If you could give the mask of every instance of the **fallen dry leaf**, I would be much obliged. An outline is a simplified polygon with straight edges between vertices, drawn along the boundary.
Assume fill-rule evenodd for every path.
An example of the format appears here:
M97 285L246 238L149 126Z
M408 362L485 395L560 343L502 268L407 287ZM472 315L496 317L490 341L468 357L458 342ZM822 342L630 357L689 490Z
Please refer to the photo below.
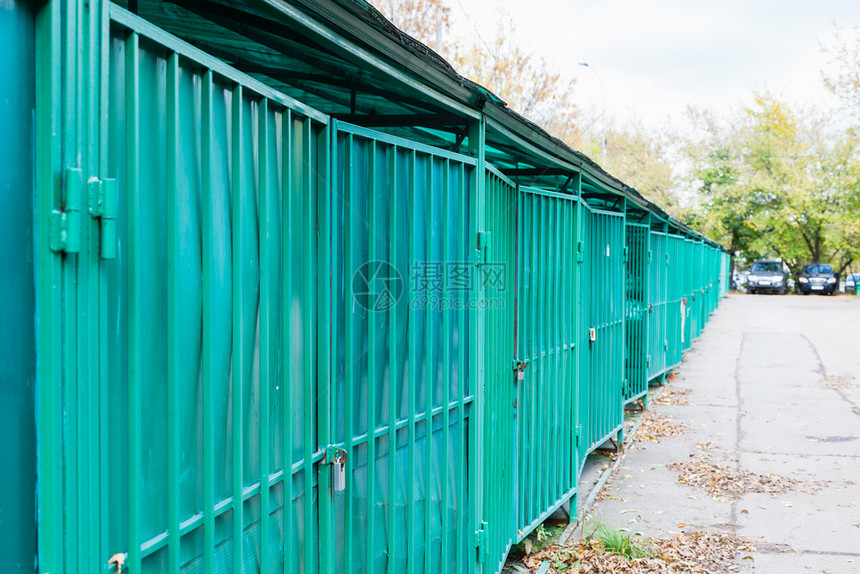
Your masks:
M654 401L655 404L672 405L689 405L689 402L681 397L688 396L691 392L689 389L676 391L672 390L664 390Z
M721 466L706 460L692 460L666 465L671 469L679 471L678 481L688 485L705 488L716 500L727 501L746 493L763 493L775 495L797 490L803 490L807 492L813 492L821 487L819 483L807 482L770 473L759 474L727 466Z
M702 531L681 532L673 537L645 539L636 538L636 544L651 552L651 556L633 559L609 553L599 540L587 539L562 547L554 546L528 557L522 562L535 572L546 559L551 563L550 573L615 574L627 573L646 574L727 574L737 571L739 553L755 550L748 539L729 534Z

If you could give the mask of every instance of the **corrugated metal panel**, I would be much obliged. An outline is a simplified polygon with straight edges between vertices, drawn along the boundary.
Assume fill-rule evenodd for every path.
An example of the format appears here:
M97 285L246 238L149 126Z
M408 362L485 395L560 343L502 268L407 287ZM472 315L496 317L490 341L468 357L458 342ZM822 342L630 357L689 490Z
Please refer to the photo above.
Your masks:
M516 407L518 442L518 509L517 530L521 539L543 521L551 512L574 494L577 483L576 434L576 327L577 323L575 278L576 268L576 198L522 187L520 197L518 291L519 295L517 357L526 365L522 380L517 383Z

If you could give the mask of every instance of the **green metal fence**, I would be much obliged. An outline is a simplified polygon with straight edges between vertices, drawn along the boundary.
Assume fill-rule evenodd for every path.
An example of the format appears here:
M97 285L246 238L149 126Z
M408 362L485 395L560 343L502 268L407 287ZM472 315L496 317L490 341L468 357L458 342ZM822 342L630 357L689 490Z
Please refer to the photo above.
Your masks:
M467 231L471 225L474 160L343 123L334 124L336 180L333 223L335 279L333 358L333 443L341 446L346 463L332 466L336 523L332 545L336 572L399 572L418 563L423 571L470 572L472 555L458 532L469 529L472 521L469 505L470 466L468 458L473 395L469 370L473 355L468 304L473 292Z
M484 295L487 305L486 317L485 376L487 381L485 399L484 466L487 478L484 483L483 528L485 539L486 571L497 572L501 570L508 551L517 540L517 528L520 506L518 499L523 465L517 414L523 402L515 382L515 374L521 372L514 367L517 322L517 248L518 192L515 184L492 167L488 167L486 174L486 228L489 235L489 248L482 275L486 283Z
M668 234L667 239L667 292L666 315L666 368L670 369L680 364L682 359L684 318L686 309L682 270L686 268L686 256L684 239L676 234Z
M648 300L648 377L649 381L662 376L666 373L667 328L668 264L667 234L662 230L651 229L649 238L650 254Z
M100 425L78 429L84 441L101 437L112 470L95 496L71 506L105 516L94 547L109 552L127 552L130 572L173 572L189 569L315 570L325 563L320 553L320 472L331 427L328 406L329 380L317 360L329 335L323 320L330 297L319 274L320 255L329 247L315 228L327 209L328 129L326 117L313 113L123 12L118 12L109 35L107 157L105 192L116 193L115 221L119 250L115 259L101 262L105 293L100 322L106 341L100 350L104 379ZM91 572L100 569L104 553L86 566Z
M407 133L402 114L389 114L390 133L355 125L354 114L326 114L285 94L265 71L253 76L182 40L145 19L174 14L146 1L140 16L109 2L45 2L36 20L38 59L36 197L32 207L6 202L33 220L35 352L10 358L38 375L32 413L40 441L28 447L39 478L19 494L39 502L21 533L38 528L38 573L116 572L108 558L119 554L127 572L497 573L511 547L575 494L586 454L622 432L624 404L647 396L648 384L675 366L727 290L728 256L683 225L640 205L644 217L628 221L626 198L608 180L583 187L580 166L563 165L554 184L529 179L543 170L518 166L540 155L531 143L510 136L510 149L487 145L488 119L470 108L466 118L421 118ZM351 62L376 62L370 52L347 51ZM283 46L271 35L273 67ZM320 91L300 91L307 100L321 101ZM447 141L434 129L451 126ZM347 98L336 111L357 106Z
M577 482L576 434L577 406L576 332L577 324L576 289L576 197L523 187L520 192L518 288L517 355L523 379L516 378L516 398L518 462L517 475L517 540L521 539L575 493Z
M628 403L646 395L648 388L648 316L649 262L648 258L649 246L649 226L645 224L626 223L626 272L625 339L624 402Z
M585 378L580 385L578 396L580 423L582 430L581 455L588 453L622 430L624 362L625 272L624 256L625 232L624 214L594 209L580 202L580 223L583 229L581 237L585 237L584 261L581 266L583 299L584 323L580 333L580 367Z

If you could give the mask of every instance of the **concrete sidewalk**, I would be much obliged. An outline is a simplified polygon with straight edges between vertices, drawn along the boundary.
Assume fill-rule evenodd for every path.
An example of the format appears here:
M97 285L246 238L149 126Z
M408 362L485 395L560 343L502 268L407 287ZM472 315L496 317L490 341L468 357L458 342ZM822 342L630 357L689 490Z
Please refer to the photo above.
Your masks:
M796 572L860 573L860 336L860 297L730 295L722 304L664 391L671 391L677 404L654 404L650 417L665 417L686 430L679 436L634 441L628 448L610 485L591 511L591 520L651 536L670 536L682 530L706 530L739 534L750 539L757 549L740 562L741 571L789 574ZM721 494L706 484L700 487L679 482L680 470L671 463L687 463L694 472L711 464L756 474L774 473L772 493L750 492L738 481L739 494ZM582 501L593 482L593 475L580 484Z

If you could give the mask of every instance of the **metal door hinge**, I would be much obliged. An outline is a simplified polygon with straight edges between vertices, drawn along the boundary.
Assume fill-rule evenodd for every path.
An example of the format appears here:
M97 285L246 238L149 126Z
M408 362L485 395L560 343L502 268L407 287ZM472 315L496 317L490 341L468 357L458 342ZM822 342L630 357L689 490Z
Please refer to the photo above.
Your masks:
M649 262L652 261L653 257L653 253L652 250L648 250L647 254L647 258Z
M99 218L100 234L100 258L105 259L115 259L117 254L117 224L116 220L118 208L117 188L115 179L109 179L101 180L96 177L92 177L87 181L89 212L92 218Z
M474 543L478 553L478 562L484 563L485 557L489 550L486 543L488 524L487 522L481 522L481 528L475 532Z
M628 261L629 251L629 250L628 246L624 246L623 249L623 261L626 262Z
M651 366L651 357L649 354L646 358L646 366L649 367Z
M585 249L584 241L578 241L577 246L577 250L576 261L579 263L584 262L584 247Z
M487 259L487 255L491 241L491 233L487 231L479 231L477 234L477 244L475 256L477 266L486 263Z
M582 431L582 424L578 424L575 426L575 430L576 444L579 445L581 441Z
M664 350L668 350L668 340L664 340Z
M65 185L65 201L61 210L53 210L50 215L49 222L49 245L51 250L55 252L79 253L81 244L81 218L80 214L82 177L81 170L77 168L67 168L64 175Z

